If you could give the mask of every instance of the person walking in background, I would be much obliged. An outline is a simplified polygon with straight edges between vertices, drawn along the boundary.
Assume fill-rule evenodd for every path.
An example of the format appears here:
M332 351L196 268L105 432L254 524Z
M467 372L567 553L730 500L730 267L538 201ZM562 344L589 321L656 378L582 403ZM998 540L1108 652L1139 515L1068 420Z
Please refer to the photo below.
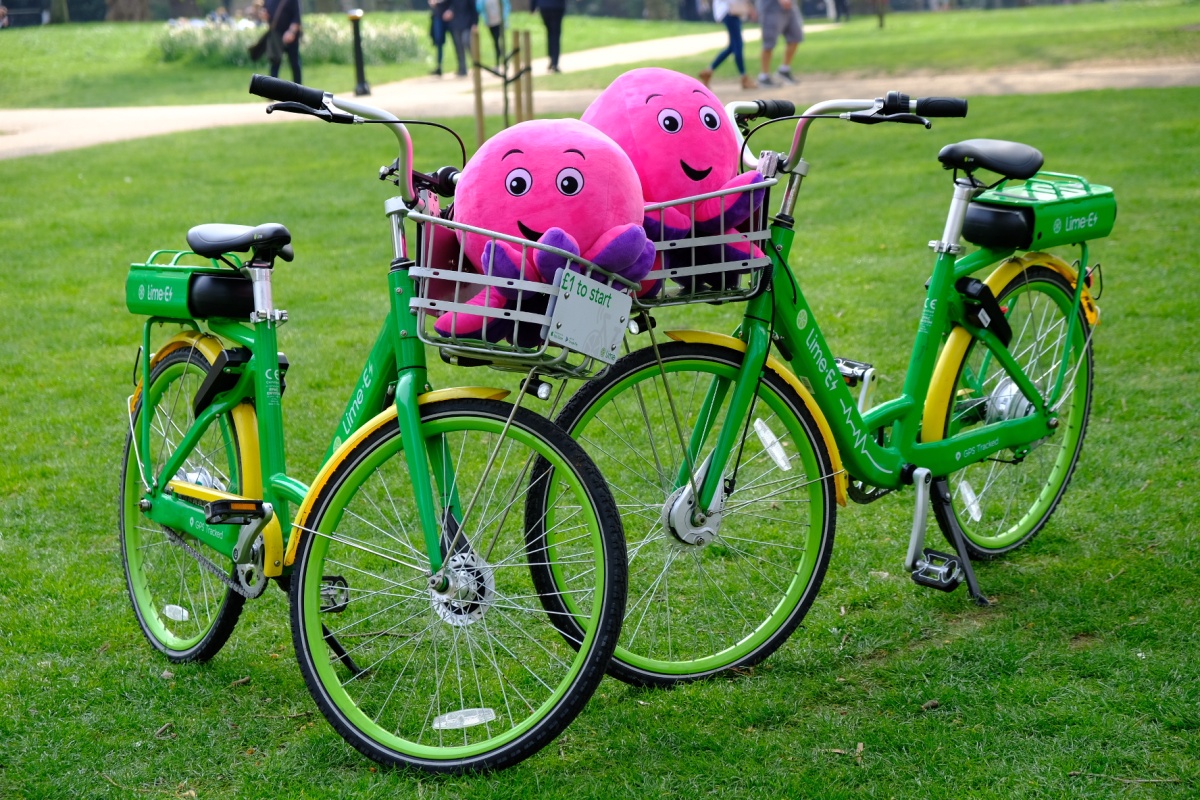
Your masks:
M835 0L836 17L835 22L848 21L850 20L849 0Z
M267 46L267 55L271 77L278 77L283 56L287 54L293 81L298 84L302 83L299 47L302 36L300 0L266 0L263 9L263 18L270 25Z
M476 7L477 19L487 26L491 34L495 50L497 68L503 62L505 52L503 39L505 28L511 13L510 0L476 0Z
M428 0L431 11L431 23L430 34L435 50L435 67L431 74L440 77L442 73L443 56L447 25L442 16L450 9L450 0Z
M448 6L443 15L443 20L453 41L457 60L456 76L465 77L468 71L470 48L470 30L476 25L475 0L448 0Z
M709 68L700 71L699 78L707 88L715 71L731 54L741 79L742 89L753 89L759 87L753 78L746 74L745 67L741 26L743 18L755 19L755 10L748 0L713 0L712 8L714 19L719 22L723 22L729 35L729 45L717 55Z
M10 21L7 8L0 4L0 29L6 28L10 26Z
M762 53L761 58L761 71L758 77L758 83L765 87L773 87L779 84L771 78L771 65L774 48L781 33L785 41L785 52L777 74L780 81L786 84L798 83L792 74L791 65L797 47L803 40L803 22L796 0L757 0L757 11L761 26Z
M540 12L546 31L549 62L549 71L553 73L560 73L559 62L561 39L562 23L566 10L566 0L531 0L531 11L535 9Z

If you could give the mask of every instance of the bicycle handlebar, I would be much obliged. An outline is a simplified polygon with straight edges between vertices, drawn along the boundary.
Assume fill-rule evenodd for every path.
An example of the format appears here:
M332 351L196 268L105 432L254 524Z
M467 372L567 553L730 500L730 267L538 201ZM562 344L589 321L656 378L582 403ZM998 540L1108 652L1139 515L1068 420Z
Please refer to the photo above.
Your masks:
M860 122L925 122L921 117L963 117L967 116L968 100L960 98L946 97L911 98L903 93L892 91L882 98L868 99L837 99L820 102L810 107L800 115L790 149L780 164L780 169L785 172L792 170L800 161L810 121L815 118L831 117ZM736 122L747 121L762 117L773 119L794 116L794 106L786 101L735 101L726 105L727 115ZM743 159L748 168L757 168L759 159L748 151Z
M249 93L283 104L279 110L296 111L310 110L317 116L327 121L360 124L368 120L381 122L391 129L397 140L399 147L397 170L400 179L398 186L405 204L411 207L418 197L413 188L412 174L413 154L411 137L406 127L390 112L352 100L335 96L322 90L255 73L250 81ZM288 108L286 104L295 104L304 108L293 107ZM266 110L271 111L277 107L272 105ZM336 111L347 112L340 115Z

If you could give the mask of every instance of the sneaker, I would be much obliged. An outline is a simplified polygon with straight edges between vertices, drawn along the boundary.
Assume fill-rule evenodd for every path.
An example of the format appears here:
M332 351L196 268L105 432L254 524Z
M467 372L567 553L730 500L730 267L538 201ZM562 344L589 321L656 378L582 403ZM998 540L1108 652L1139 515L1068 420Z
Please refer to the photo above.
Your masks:
M743 74L741 77L741 86L743 90L750 90L757 89L759 85L754 79L754 78L747 74Z
M713 73L713 69L704 69L699 72L698 78L705 87L709 87Z
M760 73L757 80L758 86L768 88L779 86L769 75L764 73Z
M791 85L797 85L798 82L793 75L790 68L781 67L777 72L778 77L783 83Z

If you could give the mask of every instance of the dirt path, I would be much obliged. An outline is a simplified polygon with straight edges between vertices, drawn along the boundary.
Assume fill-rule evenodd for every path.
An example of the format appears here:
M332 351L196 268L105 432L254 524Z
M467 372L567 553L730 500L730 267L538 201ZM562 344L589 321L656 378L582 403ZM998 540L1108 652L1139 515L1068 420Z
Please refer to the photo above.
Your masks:
M1073 67L1061 70L967 73L878 78L802 76L800 86L744 92L733 79L715 80L712 88L724 100L746 97L778 97L792 100L802 108L824 99L844 97L875 97L895 88L911 95L976 97L985 95L1052 93L1114 88L1200 86L1200 62L1186 63ZM0 110L0 160L80 148L98 144L197 129L280 121L265 114L260 103L122 108ZM418 78L374 87L364 101L402 116L469 116L474 112L470 80ZM580 71L602 66L644 62L648 51L663 59L720 50L728 40L722 31L612 46L562 55L563 69ZM597 90L537 91L534 98L535 114L577 114L597 95ZM497 80L491 77L485 84L485 113L501 114L502 100ZM534 75L546 74L543 60L534 65ZM816 33L831 26L809 25L805 32ZM747 31L746 41L758 41L758 30Z

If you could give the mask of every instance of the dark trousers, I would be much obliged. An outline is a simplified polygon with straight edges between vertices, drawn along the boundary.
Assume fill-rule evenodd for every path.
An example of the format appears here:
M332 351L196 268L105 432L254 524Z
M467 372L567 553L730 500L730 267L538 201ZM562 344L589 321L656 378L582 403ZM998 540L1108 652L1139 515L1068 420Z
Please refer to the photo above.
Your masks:
M729 45L717 55L711 65L710 69L715 71L726 58L732 55L739 74L745 74L742 33L741 32L741 19L733 14L726 14L722 21L727 29L729 36Z
M540 8L540 12L546 29L549 63L550 69L557 69L559 60L561 39L562 23L565 13L565 9L554 9Z
M492 26L488 26L493 40L496 56L496 63L498 67L503 59L504 55L503 34L504 30L502 24Z
M291 44L283 44L280 35L276 33L271 35L277 42L269 43L268 56L271 77L278 77L280 70L283 54L287 55L294 83L301 84L301 65L299 49L300 45L299 38L293 40Z
M438 14L434 13L431 20L431 38L435 46L437 71L440 73L442 67L443 55L447 26Z
M451 25L449 31L454 44L457 61L457 75L462 76L467 75L469 63L470 43L470 28L464 28L460 30Z

